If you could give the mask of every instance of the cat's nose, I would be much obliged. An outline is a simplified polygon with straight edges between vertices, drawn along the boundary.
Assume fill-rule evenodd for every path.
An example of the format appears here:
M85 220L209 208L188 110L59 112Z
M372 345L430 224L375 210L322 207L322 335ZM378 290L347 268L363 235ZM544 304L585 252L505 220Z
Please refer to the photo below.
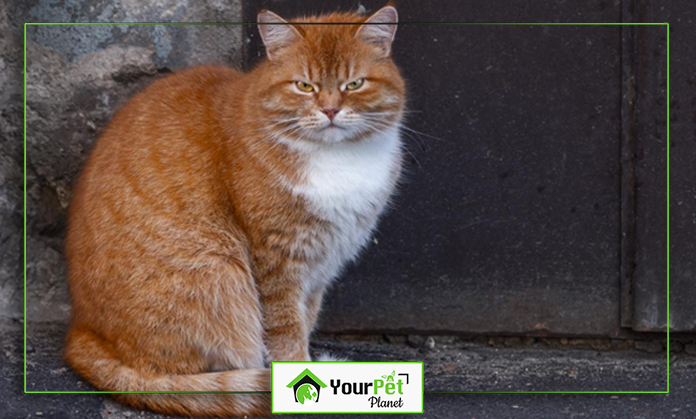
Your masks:
M336 107L327 107L320 110L327 115L331 122L334 118L340 111L340 109Z

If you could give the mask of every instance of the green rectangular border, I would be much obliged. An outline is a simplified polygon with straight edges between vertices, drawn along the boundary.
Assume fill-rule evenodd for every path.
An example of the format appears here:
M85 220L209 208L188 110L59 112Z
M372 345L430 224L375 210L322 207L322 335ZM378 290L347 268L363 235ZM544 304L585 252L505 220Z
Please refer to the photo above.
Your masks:
M92 26L105 25L255 25L259 23L240 23L172 22L167 23L159 22L122 22L118 23L98 22L69 23L65 22L47 23L25 22L23 34L24 48L24 69L23 73L24 97L23 136L24 134L23 163L24 190L23 221L24 232L23 237L24 316L23 320L24 368L23 373L25 394L163 394L237 394L270 393L257 391L241 392L201 392L145 391L118 392L104 391L27 391L27 290L27 141L27 96L26 92L27 72L27 26L55 26L78 25ZM425 394L668 394L670 381L669 360L670 348L669 271L669 204L670 200L669 181L669 143L670 121L670 93L669 62L670 58L669 23L553 23L549 22L541 23L471 23L411 22L403 22L398 25L451 25L474 26L530 26L534 25L565 26L666 26L667 57L667 78L666 91L667 113L667 205L667 324L666 337L667 389L663 391L424 391Z
M422 410L419 412L382 412L378 411L364 412L289 412L283 412L275 413L273 410L273 399L271 396L271 409L272 415L281 414L362 414L423 414L425 402L424 398L425 390L422 396ZM391 361L379 362L361 362L339 361L320 362L320 363L343 364L410 364L421 364L422 380L422 388L425 389L424 361L397 361L389 362ZM295 361L278 361L276 362L271 362L271 388L273 388L273 382L274 378L272 364L291 364L300 363L304 364L309 362ZM312 363L318 363L316 362L311 362Z

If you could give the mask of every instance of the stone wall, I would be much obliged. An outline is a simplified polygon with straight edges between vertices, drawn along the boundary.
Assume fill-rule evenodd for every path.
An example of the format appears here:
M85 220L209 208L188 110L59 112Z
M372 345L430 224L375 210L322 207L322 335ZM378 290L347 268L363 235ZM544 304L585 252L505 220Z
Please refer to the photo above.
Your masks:
M39 321L67 320L69 313L63 247L66 211L74 182L92 145L117 109L131 96L155 79L173 71L203 63L217 63L240 67L242 62L242 29L237 25L47 25L27 27L27 144L27 306L29 319ZM240 22L242 6L238 0L33 0L0 3L0 159L0 318L11 321L22 317L22 74L23 22Z

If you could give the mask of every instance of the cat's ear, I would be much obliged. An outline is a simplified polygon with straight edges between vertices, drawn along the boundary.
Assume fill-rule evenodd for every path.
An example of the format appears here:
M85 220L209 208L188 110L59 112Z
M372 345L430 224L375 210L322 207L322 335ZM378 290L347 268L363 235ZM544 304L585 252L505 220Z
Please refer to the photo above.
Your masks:
M293 43L301 38L301 34L290 24L285 20L273 12L266 10L262 10L258 15L257 19L259 31L265 47L267 56L269 60L273 60L276 53L281 49Z
M356 37L367 43L373 44L379 47L385 56L389 55L391 51L391 46L396 32L398 20L398 14L395 7L388 5L379 10L366 20L356 33Z

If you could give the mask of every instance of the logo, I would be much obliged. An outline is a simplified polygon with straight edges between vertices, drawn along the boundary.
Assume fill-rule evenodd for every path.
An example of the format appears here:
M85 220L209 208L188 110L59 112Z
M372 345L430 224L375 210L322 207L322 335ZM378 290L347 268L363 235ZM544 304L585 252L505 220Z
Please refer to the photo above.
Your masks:
M400 377L395 381L396 370L393 370L390 374L382 375L382 379L375 379L371 382L343 382L340 380L330 380L330 386L332 387L334 395L364 395L371 395L367 400L370 404L370 408L399 408L403 407L404 403L402 398L404 385L409 383L409 373L401 373L397 376L405 376L405 383Z
M306 369L293 380L285 387L292 388L295 396L295 402L297 402L304 405L313 402L315 403L319 401L319 396L321 389L327 387L321 380L308 369Z
M394 381L394 379L395 371L392 371L392 373L388 375L382 375L382 379L383 378L387 381Z
M356 362L272 362L272 413L423 413L423 362L394 362L378 363Z

